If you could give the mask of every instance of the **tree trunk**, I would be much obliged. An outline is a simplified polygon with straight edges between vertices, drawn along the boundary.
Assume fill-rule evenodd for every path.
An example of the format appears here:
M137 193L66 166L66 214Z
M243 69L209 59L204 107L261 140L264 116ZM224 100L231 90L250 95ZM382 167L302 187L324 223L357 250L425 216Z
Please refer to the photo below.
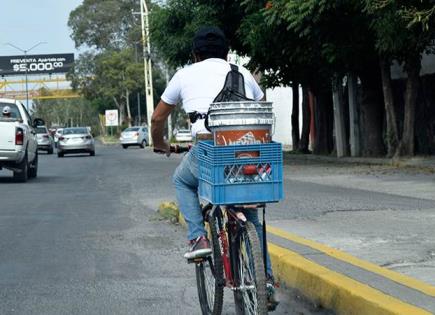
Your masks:
M405 99L403 132L401 140L398 148L395 156L413 156L415 151L415 115L417 98L418 94L419 84L419 76L421 65L420 56L412 58L406 61L406 67L408 78L407 78Z
M386 116L387 128L386 133L386 139L388 152L388 156L391 157L395 154L399 141L398 130L395 110L394 105L393 93L391 81L390 60L384 57L380 57L380 63L382 82L384 101Z
M359 104L360 102L361 146L362 156L370 157L375 156L385 156L386 150L384 139L384 128L385 120L383 94L381 76L379 64L374 62L371 67L365 67L363 71L359 72L359 76L361 79L361 90Z
M299 84L295 82L292 85L292 97L293 101L292 108L291 120L292 126L292 145L293 151L296 151L299 147L300 138L299 121Z
M128 126L131 127L132 125L132 121L130 105L129 98L130 94L128 89L126 89L126 106L127 112Z
M118 101L115 96L113 99L119 111L119 120L118 124L122 125L122 124L124 120L124 107L123 103Z
M333 137L332 133L333 129L332 127L333 119L332 112L333 112L331 96L331 91L329 88L324 91L317 92L314 104L314 108L315 134L315 139L313 151L316 154L321 154L326 155L330 154L333 148Z
M310 131L311 113L309 103L308 87L302 87L302 98L303 96L302 103L302 132L301 139L299 145L299 151L303 153L309 153L309 141Z
M347 143L345 122L344 111L344 105L342 101L340 96L341 92L341 80L337 77L332 80L333 107L334 111L335 138L336 143L337 157L342 157L347 155L347 147L348 147Z
M349 106L350 138L350 142L351 156L356 157L361 155L360 119L359 110L357 96L357 77L353 74L348 74L348 92Z

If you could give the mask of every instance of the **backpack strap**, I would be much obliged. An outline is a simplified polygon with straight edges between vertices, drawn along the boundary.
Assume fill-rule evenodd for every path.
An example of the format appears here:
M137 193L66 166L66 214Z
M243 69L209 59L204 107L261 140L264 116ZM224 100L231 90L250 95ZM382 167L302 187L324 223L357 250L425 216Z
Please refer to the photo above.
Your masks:
M240 74L238 70L238 66L233 64L230 64L231 68L231 87L232 91L239 91L239 76Z

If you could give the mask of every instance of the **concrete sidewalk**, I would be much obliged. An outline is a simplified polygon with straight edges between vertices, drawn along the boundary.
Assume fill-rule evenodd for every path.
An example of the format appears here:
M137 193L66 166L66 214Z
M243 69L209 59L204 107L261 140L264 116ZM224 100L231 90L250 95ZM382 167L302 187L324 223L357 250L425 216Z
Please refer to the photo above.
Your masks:
M415 266L416 272L407 270L408 275L396 272L330 247L324 244L353 251L357 255L381 264L387 261L397 261L399 265L415 253L416 248L406 247L406 242L414 242L428 236L429 230L425 230L433 221L435 210L435 181L430 179L431 174L435 173L435 157L419 157L407 159L363 158L343 158L285 153L284 157L286 168L287 185L306 183L318 188L336 187L342 189L343 198L352 200L348 193L357 191L365 193L374 198L379 195L388 195L397 200L398 208L407 208L412 200L423 208L418 211L419 216L427 219L420 223L413 219L415 211L392 211L396 208L381 208L374 212L370 206L356 209L326 211L317 219L277 218L269 220L268 229L269 250L271 254L275 272L281 281L299 290L306 296L326 308L332 309L339 314L362 314L366 315L393 314L411 315L418 314L435 314L435 297L434 274L421 277L422 266ZM408 173L430 174L420 181L415 181L410 177L390 176L382 179L382 174L391 170ZM368 176L365 172L353 174L344 170L347 164L351 169L358 165L369 165L373 169ZM402 238L393 247L393 253L388 253L392 244L387 241L398 235ZM320 164L331 170L326 174L316 174ZM358 249L359 241L365 243L368 239L377 244L369 244L366 248ZM316 169L308 173L303 171L297 172L303 164L308 169L312 166ZM355 230L356 225L368 231L369 236L364 238L360 230ZM293 200L294 186L289 188L287 194L289 199ZM433 283L428 284L409 275L419 275L419 278ZM276 205L272 212L279 210L287 205ZM428 259L427 272L431 270L431 255ZM421 245L422 249L433 243L429 239L426 245ZM401 233L402 226L406 226L406 231Z
M332 163L346 163L351 164L374 165L387 165L395 167L404 167L417 168L435 172L435 156L419 156L407 158L382 158L360 157L342 157L340 158L332 156L328 156L311 154L296 154L289 152L284 152L284 162L295 161L318 161Z
M384 314L411 315L435 314L435 287L429 285L412 278L389 270L370 263L316 242L304 239L298 236L273 227L269 225L268 230L269 249L272 259L275 275L288 286L298 289L302 294L323 307L334 310L338 314L349 315L353 314L376 315Z

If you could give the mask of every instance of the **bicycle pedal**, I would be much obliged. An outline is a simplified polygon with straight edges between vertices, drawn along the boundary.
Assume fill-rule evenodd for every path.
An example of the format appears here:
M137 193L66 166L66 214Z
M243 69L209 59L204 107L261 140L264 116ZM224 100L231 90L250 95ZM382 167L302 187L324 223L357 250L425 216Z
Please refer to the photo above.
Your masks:
M199 258L195 258L187 259L188 264L196 264L204 262L207 258L208 257L197 257Z

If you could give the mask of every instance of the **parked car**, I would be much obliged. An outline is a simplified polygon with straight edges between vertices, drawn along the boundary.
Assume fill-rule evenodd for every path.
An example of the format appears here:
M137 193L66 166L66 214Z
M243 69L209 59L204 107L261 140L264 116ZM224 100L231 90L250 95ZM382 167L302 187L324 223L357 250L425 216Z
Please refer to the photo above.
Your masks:
M75 127L71 128L64 128L60 137L59 137L57 149L58 157L62 157L66 154L75 153L88 153L92 156L96 155L95 154L95 145L94 140L92 136L89 132L88 128L84 127Z
M47 128L48 127L42 126L38 126L37 128L36 126L36 131L38 146L38 150L42 150L47 151L47 154L53 154L54 148L54 141L50 133Z
M56 148L58 143L58 141L60 136L61 138L62 134L64 128L57 128L55 131L54 136L54 140Z
M119 141L124 149L127 149L129 145L130 146L134 145L143 148L148 145L148 131L147 127L139 126L135 126L127 128L121 133Z
M38 118L32 119L30 115L25 108L19 101L8 99L0 99L0 169L5 168L13 171L14 179L19 182L26 182L28 178L36 177L38 169L38 146L35 128L45 124L43 120Z
M177 131L175 135L175 140L178 142L191 142L192 140L192 138L191 131L187 129L181 129Z

